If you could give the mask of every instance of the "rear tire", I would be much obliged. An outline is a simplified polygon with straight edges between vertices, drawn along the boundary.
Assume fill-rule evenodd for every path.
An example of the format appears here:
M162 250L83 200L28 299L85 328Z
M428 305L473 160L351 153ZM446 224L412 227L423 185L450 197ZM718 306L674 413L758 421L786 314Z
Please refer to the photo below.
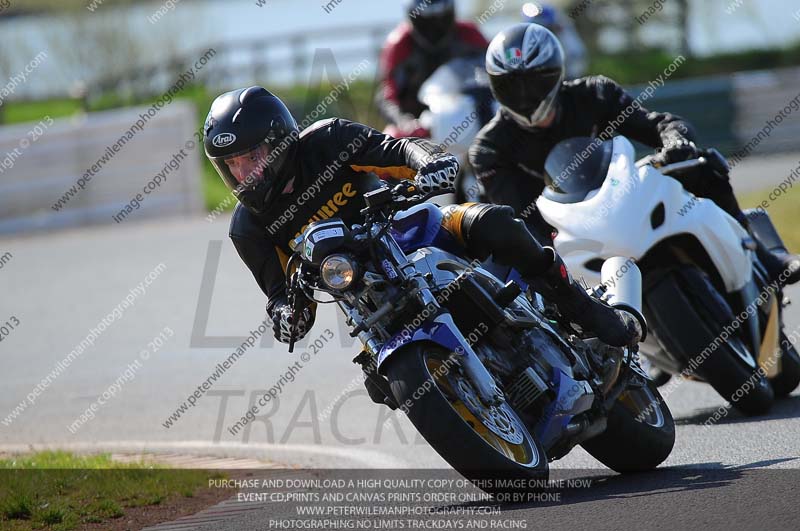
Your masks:
M500 408L512 426L510 431L523 439L518 446L505 441L489 429L484 422L472 413L453 386L463 386L466 379L461 376L457 367L444 364L450 354L440 347L429 344L414 343L393 354L387 362L386 373L396 400L419 432L434 449L456 470L470 480L485 480L477 486L488 492L495 494L519 489L493 488L491 483L495 480L522 479L526 484L540 486L547 481L549 468L546 454L510 406L504 403Z
M606 466L619 473L631 473L647 471L655 468L669 456L674 446L675 438L675 427L672 415L653 382L648 381L645 388L629 388L614 405L609 414L607 429L601 434L582 443L583 448L594 457Z
M668 351L687 361L698 360L697 373L738 410L749 416L766 413L771 407L774 400L774 394L768 379L757 372L757 367L752 367L742 357L754 358L738 335L731 336L724 342L718 341L727 323L721 322L706 305L728 305L697 267L687 266L681 271L670 272L655 286L645 294L645 316ZM701 356L707 347L714 350L703 360Z
M770 379L770 383L776 397L785 397L791 394L800 384L800 356L794 346L784 332L781 332L780 341L781 346L780 373L774 378Z

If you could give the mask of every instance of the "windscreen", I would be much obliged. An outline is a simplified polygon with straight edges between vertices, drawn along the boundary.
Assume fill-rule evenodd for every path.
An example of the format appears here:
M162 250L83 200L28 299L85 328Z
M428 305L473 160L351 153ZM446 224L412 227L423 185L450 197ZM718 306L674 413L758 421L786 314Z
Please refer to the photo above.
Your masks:
M556 145L548 156L545 165L545 180L548 187L545 193L547 198L562 203L574 203L583 201L590 192L601 187L608 173L613 152L613 141L602 142L597 139L585 137L579 137L563 141Z

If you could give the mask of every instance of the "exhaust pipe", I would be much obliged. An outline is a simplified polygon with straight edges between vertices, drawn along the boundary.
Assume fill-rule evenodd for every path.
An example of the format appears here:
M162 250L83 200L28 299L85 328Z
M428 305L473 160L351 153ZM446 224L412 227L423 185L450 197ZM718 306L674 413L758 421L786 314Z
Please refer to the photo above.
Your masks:
M641 341L645 341L647 334L647 324L642 311L642 274L632 258L614 257L605 261L601 270L601 280L606 289L604 298L608 304L616 309L626 312L637 320L642 330Z

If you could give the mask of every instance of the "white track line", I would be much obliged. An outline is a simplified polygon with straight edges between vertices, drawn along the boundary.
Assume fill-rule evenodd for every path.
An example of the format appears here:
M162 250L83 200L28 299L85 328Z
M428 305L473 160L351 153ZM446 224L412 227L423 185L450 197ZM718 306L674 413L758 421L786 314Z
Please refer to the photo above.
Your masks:
M21 453L33 451L58 450L84 452L91 451L149 453L181 452L223 457L237 457L260 458L281 462L290 462L295 455L339 458L352 463L354 468L384 468L399 469L408 467L408 463L382 452L323 445L304 444L224 443L214 444L203 441L100 441L96 442L43 443L21 444L0 444L0 452L11 453ZM314 468L326 468L324 465Z

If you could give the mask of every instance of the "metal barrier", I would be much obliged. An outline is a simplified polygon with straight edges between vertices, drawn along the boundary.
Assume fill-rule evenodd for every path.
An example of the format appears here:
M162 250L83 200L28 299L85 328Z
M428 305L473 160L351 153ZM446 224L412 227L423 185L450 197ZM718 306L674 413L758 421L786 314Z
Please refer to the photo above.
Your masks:
M198 214L203 211L201 181L200 148L194 135L197 120L193 105L177 101L155 112L149 106L95 113L74 118L0 127L0 234L102 223L124 223L157 216Z
M729 78L715 77L709 78L671 81L656 91L655 95L643 104L649 111L668 112L684 117L695 127L700 143L704 146L713 146L728 154L738 147L738 135L734 128L734 118L737 112L733 84ZM630 89L630 94L637 95L644 87L635 87ZM652 152L652 149L639 146L638 152L646 154Z
M778 70L740 73L733 76L734 93L737 110L734 127L737 132L740 147L748 145L767 125L770 120L775 124L767 140L760 142L751 151L755 154L765 154L800 150L800 106L798 106L800 91L800 68L791 68ZM776 116L783 111L786 118ZM792 99L798 108L791 108Z
M727 76L672 81L660 89L644 104L648 109L675 113L689 120L697 129L699 140L703 146L715 146L729 156L750 144L754 148L748 151L748 155L798 151L800 147L796 139L800 136L800 68L788 68L779 70L743 72ZM770 120L775 124L766 138L763 133L757 144L752 142L767 125ZM643 87L634 87L629 90L634 95L639 93ZM791 100L795 100L796 111L790 107ZM776 116L783 111L785 116L776 121Z
M381 25L367 28L363 26L337 27L323 32L289 33L256 40L252 39L215 44L152 66L131 69L123 75L98 81L88 88L87 98L91 99L111 92L140 99L160 94L166 90L181 73L189 69L195 60L209 49L214 49L216 53L214 60L199 73L197 81L217 91L260 83L281 84L304 86L324 73L311 71L313 59L321 41L328 42L333 40L338 43L334 51L336 60L343 73L366 58L378 58L383 43L394 26Z

